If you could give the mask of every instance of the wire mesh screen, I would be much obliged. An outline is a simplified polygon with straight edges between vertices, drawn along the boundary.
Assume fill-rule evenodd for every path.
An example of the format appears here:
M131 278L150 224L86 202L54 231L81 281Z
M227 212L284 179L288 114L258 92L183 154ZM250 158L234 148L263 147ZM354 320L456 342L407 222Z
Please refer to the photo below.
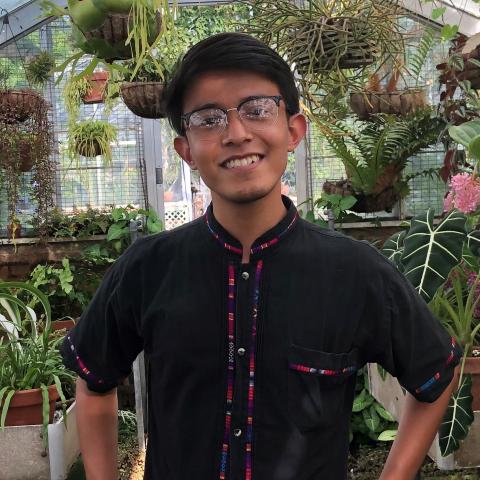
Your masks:
M307 144L307 195L315 199L321 196L323 184L326 180L339 180L345 177L345 170L341 161L332 154L327 147L325 141L315 125L310 125ZM443 197L446 191L446 185L431 171L430 174L414 177L409 183L411 193L404 199L405 215L412 216L422 212L428 207L434 207L437 213L442 212ZM435 105L439 99L436 65L447 55L448 45L437 41L430 51L424 65L417 85L425 87L427 99L431 105ZM420 153L411 159L405 170L405 175L409 176L418 172L437 169L443 165L444 150L442 145L438 144ZM406 60L408 65L408 60L416 50L426 25L415 18L405 17L401 21L406 40ZM407 86L413 86L417 83L415 79L406 77ZM372 216L375 214L367 214L366 216Z
M114 205L132 204L136 206L145 206L147 202L145 171L143 155L143 139L140 119L130 112L119 99L108 112L104 104L81 105L80 110L79 121L90 118L106 121L117 128L117 140L112 146L112 162L107 164L101 156L93 158L80 157L72 159L67 150L67 116L62 95L65 79L58 84L54 82L58 77L57 73L41 93L52 106L50 113L54 131L54 150L52 154L57 165L55 197L54 201L57 207L66 212L70 212L76 209L95 208L105 208ZM53 54L57 65L65 61L74 51L70 41L71 28L66 19L59 19L44 26L5 48L0 50L0 73L3 87L14 88L27 87L24 65L26 61L42 51L48 51ZM35 206L30 196L30 173L24 173L22 180L23 187L19 206L19 218L23 224L28 224L34 214ZM6 196L3 191L0 195L0 223L5 227L7 215ZM78 72L84 64L78 63Z

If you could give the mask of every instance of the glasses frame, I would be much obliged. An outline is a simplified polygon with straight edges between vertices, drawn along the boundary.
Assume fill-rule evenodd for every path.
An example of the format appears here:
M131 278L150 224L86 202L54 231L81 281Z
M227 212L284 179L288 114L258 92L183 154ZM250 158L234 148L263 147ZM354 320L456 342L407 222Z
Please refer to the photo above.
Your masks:
M228 112L236 110L238 114L240 108L246 103L253 100L266 99L270 99L274 100L278 110L280 103L280 101L284 98L280 95L274 95L270 96L266 95L261 95L257 96L252 96L245 99L236 107L228 109L225 109L217 106L205 107L199 108L187 113L183 114L180 118L184 123L184 127L187 131L190 127L189 123L190 121L190 117L195 113L204 110L213 109L217 109L221 111L225 114L226 123L222 130L225 130L228 125ZM277 112L277 119L278 117L278 111Z

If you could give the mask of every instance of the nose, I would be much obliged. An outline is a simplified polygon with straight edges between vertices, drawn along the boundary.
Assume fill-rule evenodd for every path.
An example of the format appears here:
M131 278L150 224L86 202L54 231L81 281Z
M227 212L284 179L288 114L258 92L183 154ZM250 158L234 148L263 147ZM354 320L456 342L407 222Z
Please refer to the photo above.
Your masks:
M222 140L222 144L224 145L241 143L252 139L252 133L245 126L240 117L236 108L231 109L227 110L227 125L226 125Z

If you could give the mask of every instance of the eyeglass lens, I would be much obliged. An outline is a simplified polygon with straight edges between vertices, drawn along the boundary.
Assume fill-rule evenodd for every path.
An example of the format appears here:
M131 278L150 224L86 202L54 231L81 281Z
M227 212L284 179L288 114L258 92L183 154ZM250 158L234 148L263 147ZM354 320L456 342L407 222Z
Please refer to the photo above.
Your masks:
M240 107L236 109L240 118L245 126L252 130L259 130L267 128L276 122L278 115L278 105L274 98L262 97L243 102ZM216 136L226 128L228 121L227 116L224 110L217 108L207 108L195 112L190 115L188 126L192 133L204 137Z

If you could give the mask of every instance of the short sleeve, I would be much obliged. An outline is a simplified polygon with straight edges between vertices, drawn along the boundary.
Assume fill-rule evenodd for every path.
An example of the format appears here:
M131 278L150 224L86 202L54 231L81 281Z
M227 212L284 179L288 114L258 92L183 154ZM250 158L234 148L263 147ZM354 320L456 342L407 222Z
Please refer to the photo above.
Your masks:
M126 281L131 281L126 270L128 263L127 252L110 267L94 297L77 324L66 336L60 348L65 365L74 371L87 382L89 389L101 393L108 391L117 386L131 371L131 367L134 360L143 347L143 342L139 331L135 295Z
M399 380L400 384L418 400L424 402L434 402L450 383L453 377L455 366L460 362L461 350L410 283L389 261L381 259L381 276L372 275L380 281L376 288L370 283L370 290L377 289L376 299L371 304L372 321L375 326L373 334L376 346L372 350L376 353L369 361L378 363Z

